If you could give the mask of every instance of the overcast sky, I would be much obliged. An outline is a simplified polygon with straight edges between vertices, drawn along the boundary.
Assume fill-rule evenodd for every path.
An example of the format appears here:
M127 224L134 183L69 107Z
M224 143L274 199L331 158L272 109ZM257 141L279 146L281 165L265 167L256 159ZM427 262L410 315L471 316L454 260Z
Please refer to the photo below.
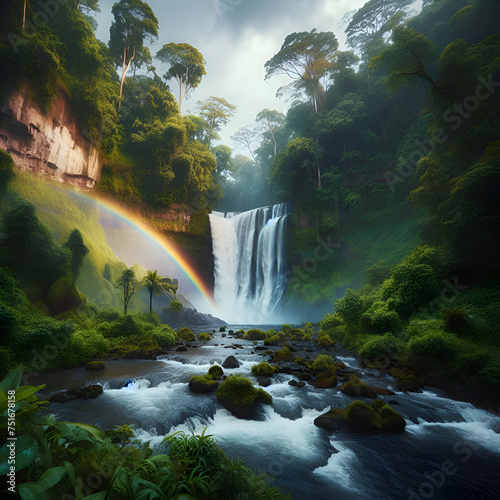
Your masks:
M285 77L274 78L264 83L264 65L280 48L286 36L291 33L316 28L320 31L333 31L339 40L341 48L345 47L345 36L339 22L345 13L361 7L367 0L185 0L179 1L149 0L149 4L159 20L159 40L149 47L153 56L165 43L188 43L200 50L206 61L206 75L199 86L183 104L183 114L194 111L198 100L204 100L211 96L222 97L238 107L237 113L230 123L221 131L222 142L234 148L236 152L244 152L230 140L230 136L241 127L253 123L258 112L265 108L276 109L286 113L287 105L284 99L275 98L278 87L291 81ZM109 29L112 19L111 9L116 0L100 0L101 12L97 17L99 25L97 31L98 38L107 43L109 39ZM162 76L167 68L154 60L158 75ZM170 84L175 96L178 88L173 80Z

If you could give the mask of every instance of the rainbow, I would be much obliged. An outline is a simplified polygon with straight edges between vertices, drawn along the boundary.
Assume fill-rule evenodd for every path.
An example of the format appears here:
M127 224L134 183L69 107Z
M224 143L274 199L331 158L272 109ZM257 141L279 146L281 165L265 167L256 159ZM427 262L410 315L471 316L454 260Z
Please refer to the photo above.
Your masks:
M132 226L148 239L155 243L165 250L182 269L186 275L196 288L212 307L216 306L212 292L186 257L176 248L172 244L165 236L156 231L132 211L113 201L95 192L90 193L78 191L78 194L94 201L102 208L117 217L124 222Z

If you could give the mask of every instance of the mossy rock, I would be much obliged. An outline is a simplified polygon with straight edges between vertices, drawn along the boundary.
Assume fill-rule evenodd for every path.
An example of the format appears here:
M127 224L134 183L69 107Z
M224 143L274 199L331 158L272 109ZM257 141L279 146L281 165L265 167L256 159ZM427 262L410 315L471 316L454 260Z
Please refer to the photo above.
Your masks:
M266 377L270 377L274 375L275 371L275 368L264 361L263 361L253 366L252 367L252 374L256 376Z
M337 409L332 409L324 414L319 416L314 420L314 424L328 431L333 432L347 428L347 425L345 419L345 410Z
M91 371L100 371L105 369L105 365L104 361L91 361L86 364L86 370Z
M214 365L209 368L208 373L210 375L216 380L220 380L224 373L222 368L218 365Z
M198 341L208 341L212 338L210 334L206 333L200 333L198 336Z
M345 418L348 428L357 432L367 432L372 431L378 428L373 421L376 414L375 410L362 401L354 401L345 411Z
M59 278L49 289L45 298L45 302L50 312L54 316L73 309L84 303L84 299L77 289L74 283L70 280L66 278Z
M336 387L337 383L337 379L336 375L332 375L334 376L322 376L316 379L315 383L314 384L316 388L332 388Z
M234 415L239 418L243 418L250 419L253 415L256 403L265 399L267 404L270 404L266 396L256 389L248 378L240 375L233 375L224 380L217 390L216 394L218 401Z
M404 430L406 425L404 418L400 415L393 409L388 405L386 404L377 410L380 417L380 429L384 432L399 432Z
M417 393L422 392L420 387L423 387L423 379L418 376L415 371L410 368L406 367L402 367L398 368L394 368L390 370L391 375L396 379L396 385L398 390L402 392L415 392Z
M195 335L191 329L186 327L182 327L176 332L179 338L185 341L190 342L195 341L196 339Z
M378 396L363 382L356 376L352 376L350 380L340 388L341 392L352 397L361 397L370 398L374 399Z
M403 431L406 425L404 418L383 401L375 401L369 406L365 403L359 400L353 402L345 411L345 420L349 429L358 432L368 432L372 431L387 432L399 432Z
M211 375L206 375L202 376L193 376L190 380L189 384L189 388L192 392L204 394L210 393L215 391L219 384L215 381Z
M188 350L188 349L185 345L181 345L177 347L176 352L184 352Z
M226 331L226 327L225 326L221 326L219 330L219 332L224 332Z
M258 391L257 397L257 401L263 403L263 404L272 405L272 396L262 388L259 388Z

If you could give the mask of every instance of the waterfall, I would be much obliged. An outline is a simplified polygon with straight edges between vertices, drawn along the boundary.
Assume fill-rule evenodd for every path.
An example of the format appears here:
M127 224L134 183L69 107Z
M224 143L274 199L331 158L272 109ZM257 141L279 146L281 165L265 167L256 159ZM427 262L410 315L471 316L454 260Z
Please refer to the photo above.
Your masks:
M241 213L224 213L215 212L210 215L210 222L213 246L215 289L214 294L220 313L226 321L237 323L261 323L272 322L276 308L284 296L286 289L287 254L285 240L289 230L289 221L293 206L289 203L284 203L273 206L264 207Z

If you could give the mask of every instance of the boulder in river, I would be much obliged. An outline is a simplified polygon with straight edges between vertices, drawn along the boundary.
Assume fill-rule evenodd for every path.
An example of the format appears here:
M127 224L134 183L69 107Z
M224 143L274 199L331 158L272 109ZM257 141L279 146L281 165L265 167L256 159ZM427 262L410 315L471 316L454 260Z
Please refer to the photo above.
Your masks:
M330 411L318 417L314 421L315 425L329 431L336 431L346 429L356 432L398 432L403 431L406 425L404 418L391 408L388 404L381 400L375 401L369 405L362 401L356 400L345 410L332 408Z
M369 387L356 376L352 376L349 381L340 388L340 391L345 394L354 397L358 397L375 398L378 396Z
M198 393L205 394L213 392L217 389L219 384L214 380L211 375L207 375L203 376L193 376L189 383L189 389L193 392Z
M103 393L103 387L98 384L93 384L80 388L75 388L63 391L59 391L53 394L48 398L50 402L63 403L71 401L75 399L92 399L97 397Z
M248 378L238 375L234 375L227 378L218 388L216 393L218 401L232 413L237 417L247 419L251 418L254 413L255 405L259 402L266 404L272 404L272 397L262 388L256 389Z
M209 368L208 373L210 375L216 380L220 380L224 373L222 369L219 365L214 365Z
M347 425L345 421L345 410L336 409L332 409L324 414L319 416L314 420L314 424L328 431L336 431L344 429L347 429Z
M230 356L222 363L222 367L225 368L229 369L238 368L240 367L240 364L237 359L233 356Z

